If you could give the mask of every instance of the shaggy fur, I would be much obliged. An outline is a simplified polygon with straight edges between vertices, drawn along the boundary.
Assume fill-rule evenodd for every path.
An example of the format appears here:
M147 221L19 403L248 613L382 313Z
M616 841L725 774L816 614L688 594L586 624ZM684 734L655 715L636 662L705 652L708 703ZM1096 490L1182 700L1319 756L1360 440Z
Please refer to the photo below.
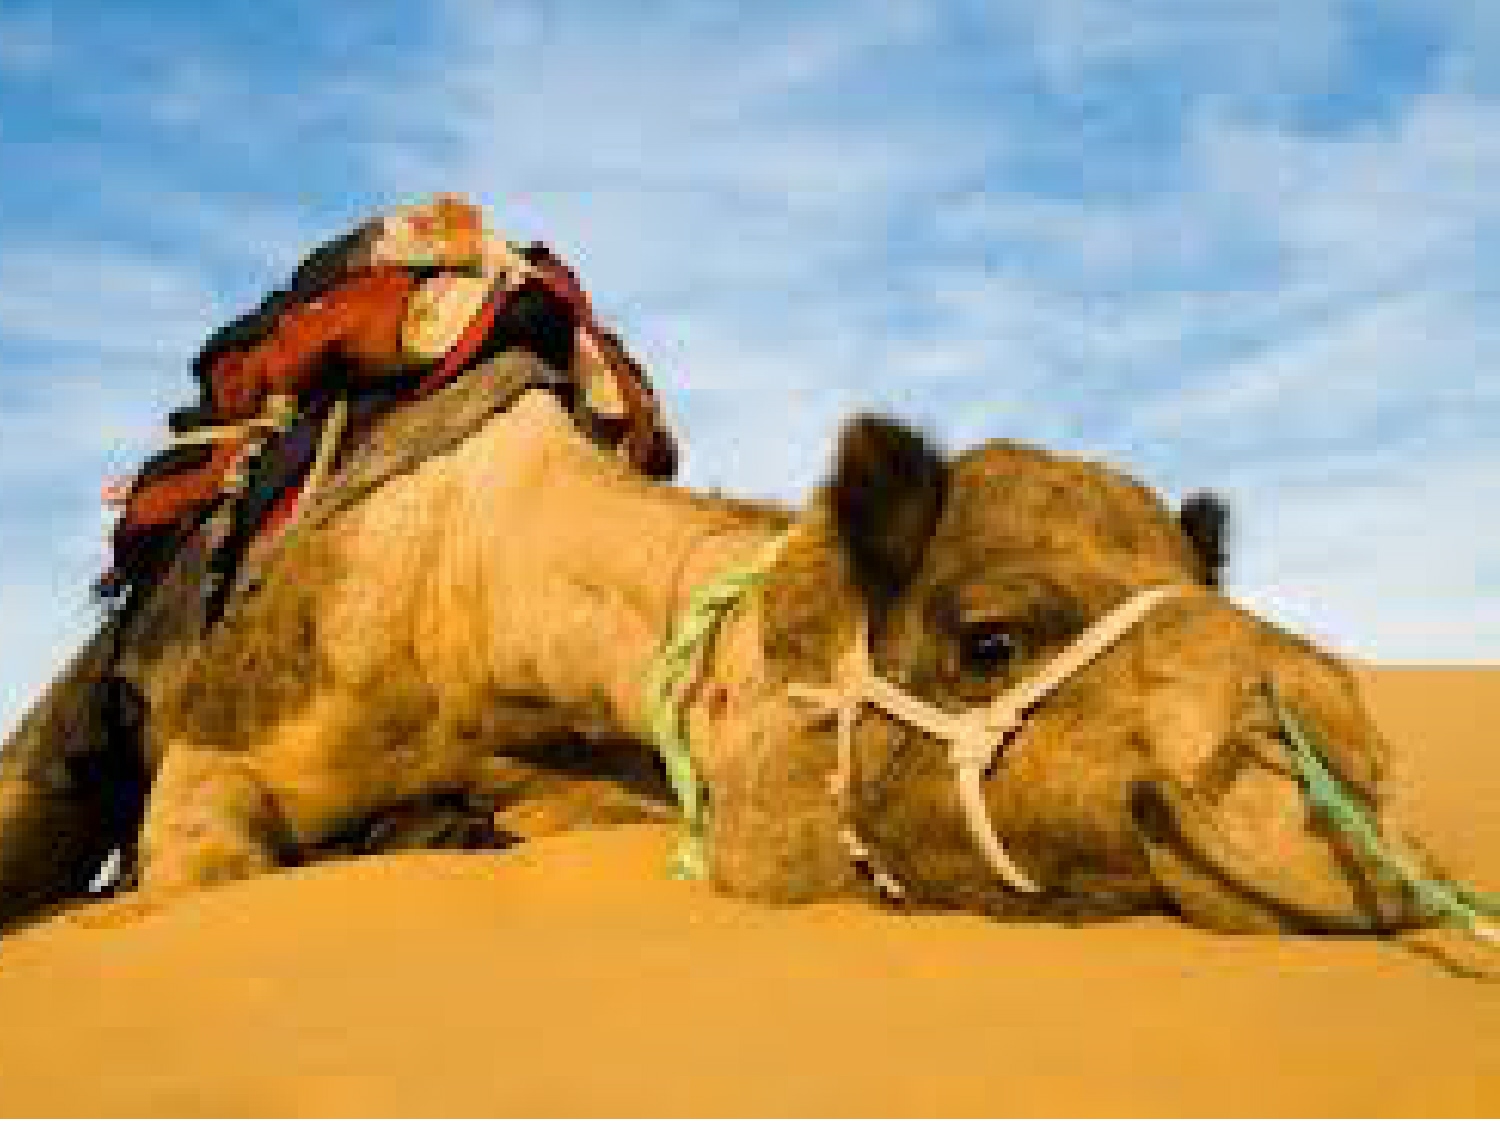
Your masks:
M1172 906L1194 921L1225 930L1372 927L1415 921L1408 905L1309 821L1255 686L1266 676L1329 739L1340 772L1380 806L1386 750L1339 663L1240 610L1211 588L1200 551L1172 512L1143 485L1101 465L1000 441L945 462L922 436L889 420L862 419L849 426L830 482L797 517L636 479L584 441L551 395L533 391L457 449L384 486L287 553L243 612L202 648L165 643L139 673L150 708L148 755L155 774L140 840L142 902L263 871L328 844L372 814L445 794L545 794L560 740L644 739L642 677L692 588L757 554L786 527L791 536L764 581L722 625L686 703L696 764L709 789L711 877L722 891L769 901L805 901L859 890L827 784L836 756L834 724L789 697L787 684L836 682L861 619L871 620L874 661L888 679L950 711L981 705L1037 669L1088 624L1135 591L1165 582L1189 587L1041 705L985 785L994 827L1046 895L1025 900L1003 889L967 835L943 745L869 709L857 727L851 816L879 859L909 886L912 902L1021 916L1092 917ZM23 800L0 818L0 842L36 837Z

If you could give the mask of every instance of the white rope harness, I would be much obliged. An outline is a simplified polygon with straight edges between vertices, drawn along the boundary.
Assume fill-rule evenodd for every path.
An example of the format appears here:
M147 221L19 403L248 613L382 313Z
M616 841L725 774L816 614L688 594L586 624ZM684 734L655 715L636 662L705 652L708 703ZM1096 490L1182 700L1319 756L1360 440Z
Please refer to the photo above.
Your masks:
M892 898L904 897L904 889L896 879L881 869L849 823L848 808L852 783L853 732L862 706L866 703L949 743L949 760L956 770L959 797L972 838L1000 878L1017 892L1037 893L1041 888L1010 859L992 824L982 794L982 780L1003 747L1024 723L1029 710L1112 646L1166 599L1191 592L1192 586L1158 586L1141 591L1105 615L1035 675L986 705L952 714L914 697L875 673L869 649L867 624L862 621L852 647L842 660L836 686L788 685L791 696L837 715L838 764L828 783L844 814L843 841L854 861L866 864L876 885Z
M247 439L284 429L296 418L297 406L294 396L282 394L266 395L261 414L238 422L197 427L182 433L170 435L165 442L166 447L171 448L208 444L228 440Z

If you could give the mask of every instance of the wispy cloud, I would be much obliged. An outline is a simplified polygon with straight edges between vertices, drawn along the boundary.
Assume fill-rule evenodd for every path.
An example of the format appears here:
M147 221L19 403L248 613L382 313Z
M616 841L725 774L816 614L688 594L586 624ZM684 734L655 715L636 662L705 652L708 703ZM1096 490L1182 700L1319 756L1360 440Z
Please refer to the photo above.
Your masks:
M1487 532L1487 515L1500 501L1500 457L1489 451L1448 452L1438 447L1420 456L1355 450L1297 470L1269 468L1240 475L1230 492L1248 501L1271 496L1276 503L1241 503L1240 549L1233 564L1236 586L1263 612L1353 655L1402 662L1493 662L1500 638L1500 617L1492 609L1500 576L1500 538ZM1382 651L1370 652L1371 622L1379 627Z

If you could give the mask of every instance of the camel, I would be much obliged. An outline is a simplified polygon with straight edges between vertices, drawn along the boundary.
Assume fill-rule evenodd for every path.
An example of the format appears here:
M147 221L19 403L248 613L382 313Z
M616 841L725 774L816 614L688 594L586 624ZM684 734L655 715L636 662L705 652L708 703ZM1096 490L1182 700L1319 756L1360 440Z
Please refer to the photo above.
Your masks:
M1004 917L1092 919L1168 910L1197 925L1229 932L1387 932L1427 921L1410 896L1310 813L1261 686L1265 681L1324 738L1332 770L1380 817L1388 807L1388 750L1341 661L1233 603L1219 588L1219 511L1200 501L1177 513L1141 483L1103 464L1001 440L946 458L922 434L894 420L863 416L846 424L828 480L797 512L640 479L584 439L552 393L535 388L451 450L386 483L281 554L259 588L204 640L176 634L147 615L128 661L146 720L136 768L110 731L87 730L76 699L24 724L0 766L0 908L9 918L73 892L110 837L138 826L138 900L146 904L277 869L374 812L440 792L485 792L513 762L580 735L647 744L655 728L641 687L694 589L755 559L762 570L718 623L677 699L694 770L706 796L702 843L707 878L723 893L784 905L862 894ZM89 768L56 778L57 745L72 738ZM99 654L82 654L59 699L78 697ZM993 721L997 701L1015 704L1006 723Z

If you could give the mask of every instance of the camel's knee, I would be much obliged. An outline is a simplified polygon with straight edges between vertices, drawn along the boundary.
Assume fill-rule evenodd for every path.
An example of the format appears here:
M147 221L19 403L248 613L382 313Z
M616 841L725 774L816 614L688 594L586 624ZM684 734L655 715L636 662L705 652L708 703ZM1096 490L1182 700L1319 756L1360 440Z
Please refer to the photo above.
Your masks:
M251 766L239 754L194 748L175 748L165 755L146 813L140 841L140 889L152 892L203 887L244 878L275 868L285 859L285 830L272 797Z

